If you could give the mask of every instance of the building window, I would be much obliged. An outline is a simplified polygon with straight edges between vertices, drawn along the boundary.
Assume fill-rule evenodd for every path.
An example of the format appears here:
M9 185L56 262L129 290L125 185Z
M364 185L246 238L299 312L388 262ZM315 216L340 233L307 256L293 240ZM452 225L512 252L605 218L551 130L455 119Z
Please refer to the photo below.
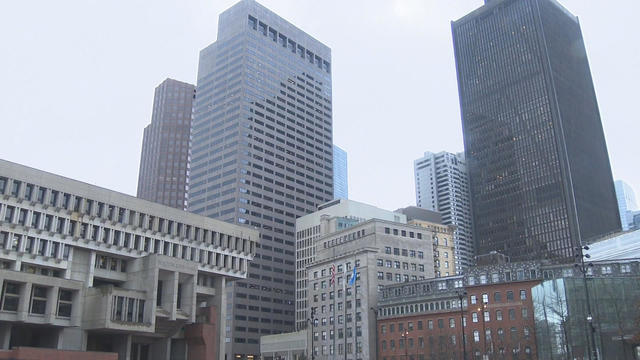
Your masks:
M472 322L477 323L478 321L478 314L475 312L473 312L472 315Z
M507 291L507 295L506 298L508 302L510 302L514 300L514 296L513 291Z
M72 309L72 290L66 290L60 289L59 292L58 297L57 316L62 317L71 317Z
M33 286L32 288L30 308L30 313L34 314L43 315L45 314L47 297L47 288L40 286Z
M478 330L474 330L473 333L473 337L475 343L476 341L476 343L480 341L479 332Z
M515 309L509 309L508 314L509 312L509 320L515 320L516 316L515 315Z
M526 290L520 290L520 299L522 300L526 300L527 297Z
M496 320L500 321L503 320L503 315L501 310L496 310Z
M3 286L2 297L2 311L17 311L18 309L19 300L20 284L16 283L9 282L5 282Z

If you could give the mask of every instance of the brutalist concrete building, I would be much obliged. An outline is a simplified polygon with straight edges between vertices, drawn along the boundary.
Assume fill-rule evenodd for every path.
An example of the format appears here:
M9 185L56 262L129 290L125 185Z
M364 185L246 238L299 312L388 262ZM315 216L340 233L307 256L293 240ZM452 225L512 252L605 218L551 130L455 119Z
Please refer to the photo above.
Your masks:
M233 223L249 225L260 229L261 237L256 260L249 269L247 281L238 282L229 288L228 328L225 339L228 343L227 359L259 357L259 336L294 330L295 250L295 218L314 212L317 206L333 199L331 51L328 47L253 0L243 0L220 14L217 41L201 50L192 131L192 156L189 191L189 211Z
M150 360L155 359L197 359L222 358L224 353L224 327L226 316L225 289L229 281L246 278L249 263L254 255L259 232L248 227L229 224L6 161L0 160L0 277L2 291L0 298L0 346L4 349L20 346L116 352L120 359Z

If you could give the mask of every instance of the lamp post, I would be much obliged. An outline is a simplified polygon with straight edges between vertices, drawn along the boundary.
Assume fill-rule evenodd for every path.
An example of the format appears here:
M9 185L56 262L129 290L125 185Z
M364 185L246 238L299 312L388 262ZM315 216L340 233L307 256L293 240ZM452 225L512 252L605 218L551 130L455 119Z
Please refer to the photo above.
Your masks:
M313 360L315 359L314 348L314 335L315 315L315 307L312 307L311 310L311 316L309 320L309 321L311 324L311 360Z
M465 329L464 314L463 303L463 299L467 297L467 292L465 291L461 291L463 292L457 292L457 295L459 299L460 308L461 324L462 334L463 356L463 360L467 360L466 346Z
M404 338L405 356L405 360L408 360L408 336L409 332L410 331L406 330L400 335Z
M481 311L482 320L483 338L484 336L483 345L483 360L488 357L487 356L487 344L486 331L485 314L487 303L483 301L482 300L481 308L478 308L479 313Z
M378 358L378 328L377 324L378 316L378 312L376 308L372 307L370 307L370 310L373 311L374 316L375 320L375 337L374 335L375 343L375 349L376 353L375 360L379 359Z
M586 304L587 308L587 313L586 320L588 324L591 349L589 353L589 359L598 360L598 352L596 347L595 334L595 328L593 324L593 319L589 291L587 284L587 273L589 268L593 267L593 263L585 264L585 259L589 259L590 255L583 252L589 250L589 246L585 245L580 245L582 246L574 248L575 252L576 261L579 257L579 262L577 261L575 265L582 273Z

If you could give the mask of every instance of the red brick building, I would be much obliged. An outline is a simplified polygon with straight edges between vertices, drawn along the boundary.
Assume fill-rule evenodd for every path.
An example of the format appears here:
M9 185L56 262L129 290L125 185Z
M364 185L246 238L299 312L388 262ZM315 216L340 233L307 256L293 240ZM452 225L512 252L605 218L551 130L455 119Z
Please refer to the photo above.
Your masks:
M480 267L470 270L468 275L434 279L388 286L380 294L377 325L378 335L378 360L462 359L466 349L467 359L537 359L531 288L540 283L540 271L533 262ZM466 346L462 347L463 327ZM464 328L460 322L464 316ZM460 301L463 307L461 312Z

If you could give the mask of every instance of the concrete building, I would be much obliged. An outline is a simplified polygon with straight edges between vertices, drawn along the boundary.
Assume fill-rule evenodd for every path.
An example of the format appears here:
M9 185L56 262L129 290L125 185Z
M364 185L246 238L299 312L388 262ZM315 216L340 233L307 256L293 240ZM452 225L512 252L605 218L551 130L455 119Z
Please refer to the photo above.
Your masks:
M155 90L151 124L144 128L144 132L138 180L137 197L183 210L186 210L190 152L190 135L193 100L195 96L195 86L190 84L166 78Z
M536 261L505 263L474 267L463 275L385 286L378 296L378 360L413 358L417 360L432 359L462 359L466 351L466 359L537 359L586 358L588 335L585 330L586 319L582 273L572 265L553 265ZM634 324L637 307L640 261L626 262L595 262L588 274L592 298L594 321L599 333L597 341L602 359L628 359L633 350L632 341L622 345L620 338L631 339L638 328ZM621 290L625 283L629 291Z
M333 147L333 173L334 199L348 199L348 166L347 155L346 151L345 151L334 144Z
M418 207L442 213L443 224L455 226L454 237L455 257L458 273L462 272L464 268L472 266L474 262L474 244L472 236L472 220L468 178L465 158L463 153L456 154L445 152L436 153L426 152L423 157L414 161L414 170L416 193L416 203Z
M378 208L374 206L352 200L338 199L319 206L316 212L300 217L296 221L296 330L307 328L307 319L309 318L307 296L308 296L307 287L308 283L307 266L316 260L316 240L330 233L343 230L361 222L372 219L378 219L402 223L406 223L406 215Z
M372 309L376 308L378 291L384 285L421 280L434 277L433 258L433 245L431 233L420 227L377 219L371 219L345 229L322 236L316 240L316 260L307 266L308 278L308 295L309 313L314 325L309 332L310 339L309 345L315 359L332 359L336 358L357 359L376 359L375 333L375 313ZM355 279L352 285L348 284L355 271Z
M474 241L478 255L498 251L517 261L535 258L566 262L573 262L574 248L581 242L619 231L620 223L608 153L586 51L578 19L555 0L486 0L484 5L452 23L452 28L464 139L473 217Z
M329 48L276 14L252 0L242 0L219 15L217 40L200 52L197 87L192 130L192 158L189 189L189 211L233 223L246 224L260 229L261 237L256 259L250 268L247 281L239 281L229 288L228 325L225 338L228 343L227 359L246 359L259 357L259 336L294 331L295 271L295 222L298 217L314 212L318 205L333 199L333 166L331 52Z
M638 210L634 191L627 183L621 180L616 180L614 184L615 188L618 207L622 229L624 231L628 230L632 227L634 227L634 219L635 211Z
M434 245L434 268L436 277L456 275L456 265L454 240L455 226L442 224L442 217L440 213L416 207L406 207L395 211L406 215L408 224L422 227L431 231Z
M259 232L248 227L229 224L6 161L0 160L0 281L3 285L0 301L0 348L5 349L23 346L68 350L116 352L120 360L224 358L226 306L225 290L229 282L246 278L249 262L253 259Z

